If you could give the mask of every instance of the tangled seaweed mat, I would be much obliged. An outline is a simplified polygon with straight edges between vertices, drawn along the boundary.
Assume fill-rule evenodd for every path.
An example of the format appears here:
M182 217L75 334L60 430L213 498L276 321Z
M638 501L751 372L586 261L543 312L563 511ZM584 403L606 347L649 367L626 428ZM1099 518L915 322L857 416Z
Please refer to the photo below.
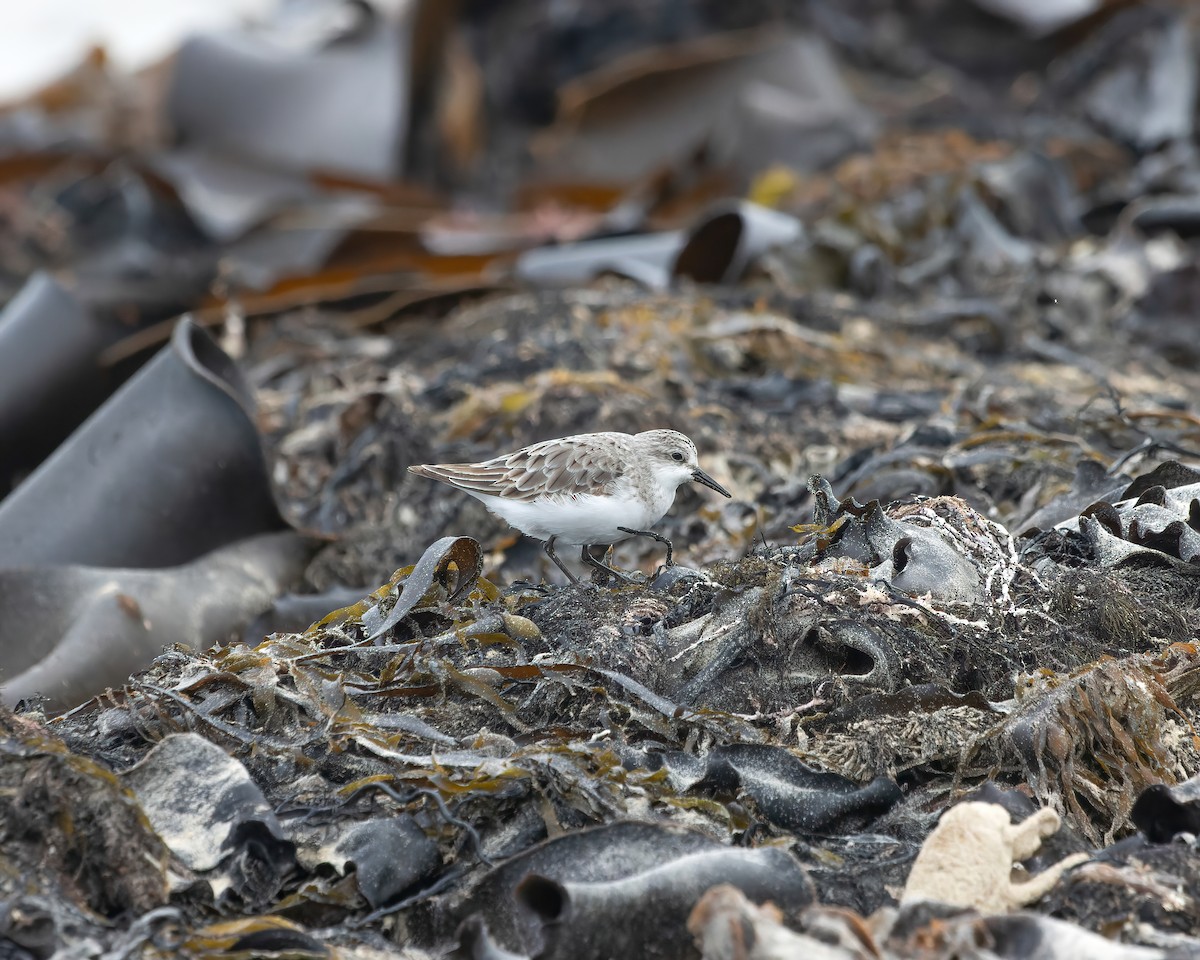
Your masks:
M1044 805L1060 810L1065 825L1027 865L1032 873L1081 851L1098 859L1069 872L1047 899L1057 916L1121 941L1193 950L1200 935L1200 859L1182 831L1194 820L1189 779L1200 769L1196 723L1200 649L1158 633L1176 620L1144 609L1174 600L1176 618L1190 617L1197 583L1192 566L1166 556L1149 572L1147 555L1181 539L1144 536L1141 553L1087 554L1096 537L1062 528L1034 536L1020 553L1005 530L948 496L891 506L840 501L816 478L817 512L798 543L697 570L672 566L644 586L498 587L483 577L479 544L448 536L363 601L330 614L304 632L204 652L173 648L124 687L42 725L36 714L4 715L4 809L9 938L56 946L82 935L204 955L371 953L461 945L467 955L601 956L651 942L655 957L696 956L686 917L705 888L727 881L798 930L813 929L815 902L848 921L894 903L920 845L942 810L964 796L1001 803L1020 821ZM938 912L907 905L876 955L909 956ZM1019 935L976 926L1013 957L1030 938L1054 945L1062 931L1029 914ZM940 925L919 956L951 956L959 935ZM1189 509L1181 476L1170 497L1150 492L1149 500ZM1146 493L1105 505L1116 516L1141 509Z

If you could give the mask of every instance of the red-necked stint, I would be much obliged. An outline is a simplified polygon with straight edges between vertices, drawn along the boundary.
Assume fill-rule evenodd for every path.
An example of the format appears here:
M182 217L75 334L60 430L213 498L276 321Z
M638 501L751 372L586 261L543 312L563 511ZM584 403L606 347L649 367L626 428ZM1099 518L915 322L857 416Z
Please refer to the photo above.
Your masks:
M700 468L694 441L677 431L659 429L633 435L615 432L591 433L544 441L480 463L409 466L410 472L451 485L477 498L492 512L528 536L544 541L544 550L572 582L579 582L555 554L555 543L581 546L581 561L628 582L632 578L593 557L588 546L613 544L634 536L648 536L667 544L667 565L672 563L672 545L668 539L647 529L659 521L672 504L680 484L696 481L727 497L732 495Z

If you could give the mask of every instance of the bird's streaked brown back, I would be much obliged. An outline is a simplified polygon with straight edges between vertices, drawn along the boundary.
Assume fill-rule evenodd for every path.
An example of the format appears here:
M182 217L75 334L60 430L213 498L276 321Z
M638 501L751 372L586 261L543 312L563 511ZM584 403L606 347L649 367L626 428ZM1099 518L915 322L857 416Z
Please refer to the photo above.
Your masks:
M581 492L609 493L625 467L621 454L629 451L628 436L610 433L580 435L569 438L570 444L560 439L544 441L487 461L476 463L414 465L408 468L409 472L445 483L468 492L527 502L549 496L577 494ZM590 437L604 437L604 443L589 443ZM614 446L612 438L619 438L623 441Z

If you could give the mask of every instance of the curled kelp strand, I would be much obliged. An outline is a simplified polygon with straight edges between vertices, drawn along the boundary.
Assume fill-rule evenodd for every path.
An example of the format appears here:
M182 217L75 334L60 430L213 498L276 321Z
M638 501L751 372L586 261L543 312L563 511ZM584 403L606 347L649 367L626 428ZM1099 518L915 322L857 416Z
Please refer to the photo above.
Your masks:
M404 585L394 606L384 617L376 606L362 615L363 626L368 630L368 640L373 641L400 622L423 598L436 578L443 578L452 564L456 570L454 585L447 588L447 601L452 602L471 589L482 571L482 552L478 542L468 537L445 537L430 545L404 581Z

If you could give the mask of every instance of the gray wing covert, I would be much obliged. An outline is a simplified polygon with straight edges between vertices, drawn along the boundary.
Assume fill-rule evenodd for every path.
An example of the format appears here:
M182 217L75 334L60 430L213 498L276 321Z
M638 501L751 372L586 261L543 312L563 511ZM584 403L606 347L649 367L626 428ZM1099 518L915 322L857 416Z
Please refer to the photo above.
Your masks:
M566 445L560 440L544 441L503 456L479 463L423 465L409 467L410 472L446 483L469 492L528 502L547 495L570 493L580 488L610 489L622 473L627 449L618 438L616 447L612 438L620 435L591 434L574 438L575 442Z
M507 470L507 479L512 491L508 494L522 500L532 500L541 496L577 491L580 487L608 490L621 475L623 464L619 448L614 448L611 441L599 442L585 434L569 445L555 439L536 444L489 463L503 463Z

